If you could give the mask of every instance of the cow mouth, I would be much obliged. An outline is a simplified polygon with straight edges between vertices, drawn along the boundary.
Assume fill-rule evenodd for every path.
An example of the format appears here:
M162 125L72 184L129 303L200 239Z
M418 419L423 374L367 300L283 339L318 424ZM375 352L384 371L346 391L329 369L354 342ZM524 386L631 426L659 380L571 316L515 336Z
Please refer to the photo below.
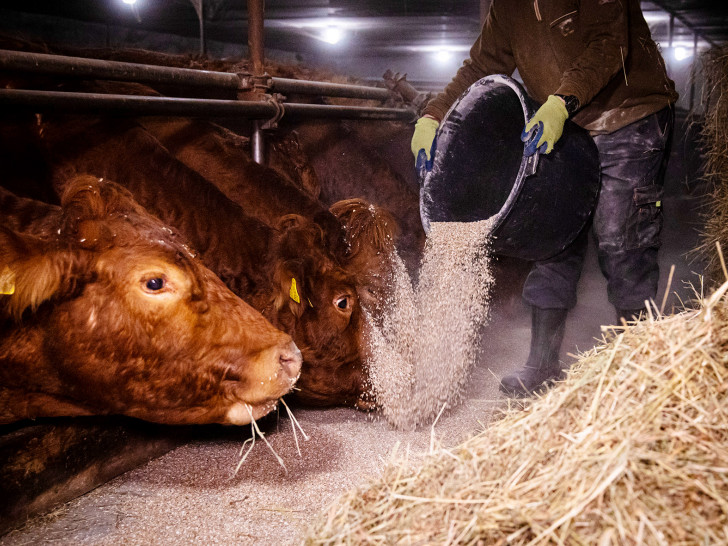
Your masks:
M244 402L235 402L227 411L225 417L225 422L234 425L244 425L249 424L254 420L260 419L272 411L277 407L278 399L274 399L263 403L257 404L251 404Z

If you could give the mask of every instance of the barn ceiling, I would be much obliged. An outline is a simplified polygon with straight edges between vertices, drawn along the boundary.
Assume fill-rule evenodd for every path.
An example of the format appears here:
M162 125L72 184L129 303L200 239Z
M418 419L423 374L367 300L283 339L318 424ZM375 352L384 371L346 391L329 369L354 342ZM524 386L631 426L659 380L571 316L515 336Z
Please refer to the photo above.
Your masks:
M395 53L401 50L414 50L445 44L454 49L469 46L477 35L481 13L489 0L266 0L266 46L302 53L321 50L323 29L338 28L346 38L347 48L356 47L373 55ZM19 13L44 14L80 21L127 26L133 29L170 33L193 37L199 34L199 24L195 4L203 6L207 39L225 42L245 42L247 13L245 0L138 0L133 8L122 0L3 0L0 9ZM724 0L659 0L642 4L656 40L665 45L669 42L671 29L673 40L692 43L697 31L701 43L720 43L728 40L728 2Z
M410 80L427 89L438 89L448 81L478 35L481 20L491 0L265 0L265 47L313 64L328 66L340 72L374 80L380 77L385 67L410 74ZM192 44L186 51L194 51L200 35L199 12L204 14L205 44L217 44L207 50L222 55L240 55L247 40L247 0L139 0L132 6L125 0L3 0L0 4L0 33L13 33L16 24L19 37L41 39L51 44L70 39L72 45L103 45L105 34L107 47L117 46L109 37L123 35L123 47L165 48L176 36ZM700 49L728 41L728 0L655 0L640 2L654 37L664 52L671 47L678 64L691 63L695 44ZM96 35L94 40L82 37ZM185 51L179 47L171 52Z

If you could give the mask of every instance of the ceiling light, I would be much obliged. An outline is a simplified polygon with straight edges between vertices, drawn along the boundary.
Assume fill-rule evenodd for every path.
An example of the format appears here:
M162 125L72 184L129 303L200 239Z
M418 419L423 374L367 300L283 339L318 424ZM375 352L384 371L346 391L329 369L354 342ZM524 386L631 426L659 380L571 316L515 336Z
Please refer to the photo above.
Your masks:
M320 35L321 39L325 42L331 44L335 44L339 42L342 38L343 34L341 29L337 27L327 27L322 30Z
M453 55L453 52L449 50L443 49L442 50L436 51L434 54L435 59L440 62L444 63L447 62L452 59Z
M125 4L134 5L136 2L136 0L122 0Z
M689 57L690 53L687 48L680 46L674 48L674 56L677 61L681 61Z

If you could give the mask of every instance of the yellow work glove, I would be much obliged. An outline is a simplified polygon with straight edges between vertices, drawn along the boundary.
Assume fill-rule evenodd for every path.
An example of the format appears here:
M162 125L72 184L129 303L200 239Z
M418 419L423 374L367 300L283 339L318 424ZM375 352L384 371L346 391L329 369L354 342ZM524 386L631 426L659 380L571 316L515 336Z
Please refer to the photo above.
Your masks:
M429 171L432 167L432 156L434 153L436 132L439 126L439 122L433 118L427 117L420 117L416 123L414 132L411 143L411 149L415 159L416 167L418 170L424 166Z
M532 155L537 150L542 153L549 154L552 150L554 145L562 135L564 123L568 117L568 112L562 99L554 95L550 95L547 100L527 123L521 137L523 142L530 140L533 133L535 133L532 139L536 141L535 146L527 146L526 155Z

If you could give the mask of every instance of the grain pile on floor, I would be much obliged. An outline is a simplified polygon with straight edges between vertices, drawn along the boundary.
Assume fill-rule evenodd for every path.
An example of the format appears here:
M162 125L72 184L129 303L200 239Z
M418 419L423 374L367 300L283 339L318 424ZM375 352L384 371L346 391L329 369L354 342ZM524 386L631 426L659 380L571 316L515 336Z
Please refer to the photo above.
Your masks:
M728 315L727 282L698 310L646 322L616 332L609 342L584 355L573 368L566 381L525 407L507 410L503 419L453 450L443 450L415 469L393 465L381 480L366 489L351 492L327 510L308 539L308 544L651 544L728 544Z
M706 52L701 59L705 82L702 102L705 106L705 117L702 135L705 162L704 176L714 186L708 205L709 209L706 215L706 222L702 232L703 243L699 249L707 261L706 273L709 278L720 282L723 277L720 263L715 250L717 242L724 249L728 248L728 46L715 46Z
M386 314L381 325L369 323L370 355L368 365L374 398L388 422L398 428L412 428L418 425L430 425L444 407L457 405L462 395L462 391L475 364L478 345L477 335L487 319L493 277L490 270L489 241L492 222L485 220L477 222L432 222L418 281L413 285L401 260L396 263Z

